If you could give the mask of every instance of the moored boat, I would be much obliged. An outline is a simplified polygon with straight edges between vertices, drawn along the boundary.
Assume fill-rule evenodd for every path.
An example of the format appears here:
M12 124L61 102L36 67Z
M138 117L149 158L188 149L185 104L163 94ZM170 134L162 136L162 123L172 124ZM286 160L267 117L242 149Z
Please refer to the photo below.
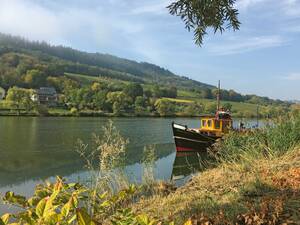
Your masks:
M210 147L216 140L221 138L232 129L232 125L233 123L232 118L230 112L224 109L220 108L220 96L218 93L218 103L217 110L215 115L205 115L200 117L200 128L189 128L185 125L178 124L173 122L172 127L176 149L177 152L197 152L206 151L208 147ZM219 89L220 91L220 84Z
M232 121L230 113L225 111L218 111L215 116L212 115L202 116L200 120L201 126L200 128L189 128L185 125L177 124L173 122L172 125L173 133L177 152L195 152L204 151L213 144L216 140L221 138L232 129Z

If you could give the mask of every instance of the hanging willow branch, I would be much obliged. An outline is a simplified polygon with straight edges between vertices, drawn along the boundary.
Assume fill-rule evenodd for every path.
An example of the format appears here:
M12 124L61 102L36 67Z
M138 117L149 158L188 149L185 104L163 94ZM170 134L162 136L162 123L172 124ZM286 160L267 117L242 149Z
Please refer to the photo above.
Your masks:
M238 19L238 10L236 9L234 4L236 0L178 0L167 7L172 15L178 16L182 19L185 24L186 29L189 31L194 30L194 35L195 43L200 46L203 44L203 38L207 33L207 28L212 28L215 33L219 31L221 33L228 29L232 28L234 31L239 29L240 23Z

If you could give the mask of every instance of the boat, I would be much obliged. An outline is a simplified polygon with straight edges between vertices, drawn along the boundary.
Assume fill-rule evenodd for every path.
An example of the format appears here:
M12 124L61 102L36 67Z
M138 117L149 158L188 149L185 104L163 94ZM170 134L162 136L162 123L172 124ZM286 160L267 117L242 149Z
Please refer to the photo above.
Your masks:
M176 147L176 152L203 152L208 150L206 149L214 144L217 140L221 138L232 129L233 122L231 115L229 111L220 107L220 83L219 81L217 100L217 109L215 115L206 115L200 116L200 128L188 128L187 125L178 124L173 122L172 125L173 135Z

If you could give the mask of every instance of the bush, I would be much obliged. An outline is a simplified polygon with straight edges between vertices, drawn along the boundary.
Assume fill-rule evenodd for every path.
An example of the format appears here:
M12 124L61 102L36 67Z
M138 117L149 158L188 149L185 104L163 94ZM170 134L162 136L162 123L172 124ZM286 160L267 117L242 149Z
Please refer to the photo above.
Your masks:
M74 115L77 115L78 113L78 109L74 107L73 106L70 110L70 113Z
M18 195L13 192L7 192L2 200L7 204L17 206L22 209L20 211L14 214L4 214L0 219L0 224L9 224L14 221L18 224L45 224L49 225L64 224L95 225L107 219L116 222L116 221L129 220L137 224L143 217L149 219L141 215L138 216L132 213L128 213L132 211L126 208L126 202L137 190L135 186L131 186L127 189L121 191L112 196L110 196L105 193L98 193L94 190L78 183L66 183L62 178L58 177L55 184L48 183L36 186L34 194L31 198L27 199L25 197Z
M171 116L175 114L175 107L174 103L171 102L171 101L164 99L160 99L155 102L155 106L157 111L160 115L161 116Z
M217 153L216 157L218 161L235 163L242 162L248 162L252 163L256 160L266 158L272 158L281 156L286 153L300 143L300 116L299 114L296 116L290 116L282 117L278 119L273 121L275 125L268 126L262 129L257 130L247 131L241 134L235 131L226 136L223 141L218 143L213 150Z

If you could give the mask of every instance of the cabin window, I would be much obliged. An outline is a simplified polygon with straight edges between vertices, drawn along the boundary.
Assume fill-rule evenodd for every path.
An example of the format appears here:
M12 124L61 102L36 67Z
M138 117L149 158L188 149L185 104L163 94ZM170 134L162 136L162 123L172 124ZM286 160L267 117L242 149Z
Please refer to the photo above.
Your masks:
M211 127L212 125L212 120L208 120L208 127Z
M202 127L206 127L206 123L207 125L206 121L207 120L202 120Z
M215 120L215 127L216 129L220 129L220 120Z

